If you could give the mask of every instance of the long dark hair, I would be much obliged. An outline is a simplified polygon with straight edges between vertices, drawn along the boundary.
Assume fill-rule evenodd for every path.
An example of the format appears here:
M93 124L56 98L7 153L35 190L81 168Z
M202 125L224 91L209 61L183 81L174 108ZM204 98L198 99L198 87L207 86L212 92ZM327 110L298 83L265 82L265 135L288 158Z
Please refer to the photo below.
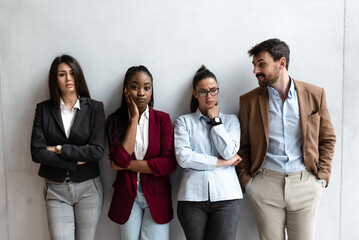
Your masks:
M128 112L128 106L126 101L124 92L130 80L135 74L139 72L143 72L148 75L151 79L152 89L152 95L148 105L152 108L154 104L153 83L153 79L152 75L149 71L145 66L139 65L141 66L136 66L130 67L127 71L125 75L123 88L122 93L121 106L113 113L109 116L107 124L107 133L110 144L115 144L119 145L122 141L125 135L128 124L129 117Z
M77 92L77 96L86 97L90 98L90 94L88 89L84 75L80 65L72 56L68 55L63 55L55 58L52 63L49 72L49 77L48 81L50 94L50 98L54 105L58 107L60 106L60 100L61 92L59 88L57 76L58 74L58 67L61 63L65 63L69 65L74 72L76 92Z
M204 79L208 78L212 78L217 82L216 76L209 70L205 67L207 66L202 65L198 70L195 75L193 79L193 90L196 91L196 88L199 82ZM199 105L199 103L197 99L195 98L193 94L192 93L192 97L190 105L191 113L196 112Z

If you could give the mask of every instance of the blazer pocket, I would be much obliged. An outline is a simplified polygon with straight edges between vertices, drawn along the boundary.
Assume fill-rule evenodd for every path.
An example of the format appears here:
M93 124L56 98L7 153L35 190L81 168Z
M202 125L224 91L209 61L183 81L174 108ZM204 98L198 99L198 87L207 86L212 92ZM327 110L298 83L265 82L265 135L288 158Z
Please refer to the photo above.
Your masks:
M307 118L306 143L307 142L306 146L307 149L305 150L306 154L313 154L313 156L316 156L318 153L318 143L320 127L320 117L319 113L314 113L316 114L310 115Z
M318 112L317 110L313 110L310 115L311 116L319 113Z
M312 114L307 117L307 126L308 131L316 130L313 132L317 132L319 133L320 120L320 116L318 112L316 112Z

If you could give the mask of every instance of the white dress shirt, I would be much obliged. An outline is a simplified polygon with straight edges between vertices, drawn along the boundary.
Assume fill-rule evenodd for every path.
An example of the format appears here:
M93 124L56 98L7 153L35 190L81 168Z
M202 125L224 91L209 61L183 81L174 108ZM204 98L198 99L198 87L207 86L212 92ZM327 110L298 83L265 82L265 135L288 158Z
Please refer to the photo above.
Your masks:
M143 113L140 118L137 129L135 146L134 148L134 152L137 160L143 160L148 148L149 122L149 110L148 105L146 109Z
M136 157L137 160L144 160L144 157L147 151L148 146L149 130L149 110L148 105L146 109L143 113L140 118L137 129L135 146L134 149L134 153ZM141 188L140 184L139 186L140 180L140 173L137 173L137 183L139 187L140 190Z
M60 107L62 120L66 136L68 138L70 134L71 130L77 111L78 110L80 110L80 103L78 98L74 106L71 110L67 109L64 102L60 96Z

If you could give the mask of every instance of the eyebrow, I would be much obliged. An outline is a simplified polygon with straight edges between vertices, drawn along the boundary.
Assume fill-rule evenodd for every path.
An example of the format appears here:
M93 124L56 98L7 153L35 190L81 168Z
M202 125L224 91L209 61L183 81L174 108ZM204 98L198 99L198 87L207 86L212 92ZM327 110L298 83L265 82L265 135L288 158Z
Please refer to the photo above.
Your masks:
M265 61L263 60L265 59L260 59L256 61L256 63L261 62ZM255 64L254 60L253 62L252 60L252 64Z
M216 87L211 87L208 89L212 90L218 88ZM207 91L207 89L203 88L199 88L199 90L203 90Z
M138 82L134 80L133 82L132 80L132 83L139 84L139 82ZM152 83L149 82L147 82L143 85L148 85Z

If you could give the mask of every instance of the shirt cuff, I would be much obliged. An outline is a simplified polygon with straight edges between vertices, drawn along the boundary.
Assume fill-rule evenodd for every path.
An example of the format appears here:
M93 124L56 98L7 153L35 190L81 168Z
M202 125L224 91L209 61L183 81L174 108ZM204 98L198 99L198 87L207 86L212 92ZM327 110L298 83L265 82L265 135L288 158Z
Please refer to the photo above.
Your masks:
M217 165L218 158L214 156L208 156L207 159L207 165L209 169L214 169L218 166Z

